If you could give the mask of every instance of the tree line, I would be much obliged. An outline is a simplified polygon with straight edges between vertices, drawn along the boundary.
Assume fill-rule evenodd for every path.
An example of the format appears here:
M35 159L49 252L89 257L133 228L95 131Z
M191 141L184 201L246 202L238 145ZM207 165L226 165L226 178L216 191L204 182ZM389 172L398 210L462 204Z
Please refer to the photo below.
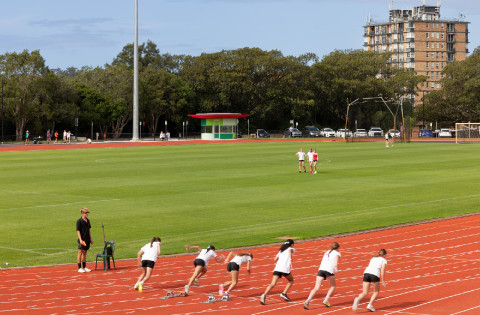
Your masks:
M412 70L388 66L390 55L360 50L337 50L322 58L310 53L299 56L285 56L278 50L266 51L256 48L244 48L194 56L162 54L153 42L149 41L139 46L139 120L144 122L149 135L159 132L162 127L160 122L167 121L172 133L182 129L182 122L187 120L187 114L206 112L235 112L249 114L250 127L279 130L287 127L292 119L306 125L340 127L344 123L348 102L355 99L382 95L384 99L397 99L402 95L415 93L415 88L427 79L416 74ZM0 74L2 79L5 128L7 134L15 134L16 140L21 140L26 128L33 134L43 135L47 129L63 131L78 128L78 135L88 135L92 125L101 133L108 133L115 137L132 132L133 76L133 44L129 44L108 64L103 67L89 68L48 69L39 50L7 53L0 56ZM444 90L430 93L426 98L428 118L433 120L442 112L442 121L463 119L478 120L479 51L475 51L466 61L449 64L445 69ZM390 126L391 117L381 105L374 104L356 109L354 113L359 128L373 125ZM407 115L414 116L413 106L404 103ZM454 111L455 106L465 106L462 118ZM198 126L199 122L191 121L190 125Z

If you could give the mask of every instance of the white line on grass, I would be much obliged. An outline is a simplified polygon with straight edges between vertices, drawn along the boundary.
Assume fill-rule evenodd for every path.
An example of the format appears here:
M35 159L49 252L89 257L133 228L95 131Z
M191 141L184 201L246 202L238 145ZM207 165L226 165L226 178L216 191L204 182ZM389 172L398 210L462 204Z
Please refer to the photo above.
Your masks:
M350 211L337 213L327 214L316 216L292 219L269 222L260 223L248 225L230 227L228 228L218 229L188 233L182 234L162 236L165 238L176 238L184 236L196 235L206 233L221 232L240 229L260 226L273 225L298 221L302 221L322 218L334 216L347 215L371 211L403 207L417 205L435 203L453 200L469 198L480 197L480 193L475 195L472 195L439 199L435 200L425 201L403 204L372 208L360 210ZM130 241L119 243L116 244L120 244L135 243L145 241L146 239Z
M71 205L88 203L105 202L114 201L118 201L121 199L112 198L114 199L95 200L85 201L81 201L68 203L58 204L42 205L30 206L22 207L10 208L6 208L0 209L0 211L17 210L23 209L40 208L50 207L67 206Z

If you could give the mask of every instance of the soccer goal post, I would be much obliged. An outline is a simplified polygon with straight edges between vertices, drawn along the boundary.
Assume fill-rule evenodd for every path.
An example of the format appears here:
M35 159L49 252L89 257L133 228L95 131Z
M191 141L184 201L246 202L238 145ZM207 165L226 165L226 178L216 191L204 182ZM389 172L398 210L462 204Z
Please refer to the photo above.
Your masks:
M455 133L456 143L473 142L480 142L480 123L473 123L469 122L467 123L456 123L455 126Z

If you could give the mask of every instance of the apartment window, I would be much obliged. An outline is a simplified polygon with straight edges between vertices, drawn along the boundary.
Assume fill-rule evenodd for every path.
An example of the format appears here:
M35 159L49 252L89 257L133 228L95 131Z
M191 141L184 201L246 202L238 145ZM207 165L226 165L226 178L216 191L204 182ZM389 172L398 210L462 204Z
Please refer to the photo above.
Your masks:
M429 52L426 52L426 58L429 58Z
M441 34L441 39L444 39L446 37L444 35L446 34L442 33Z
M426 43L426 48L429 48L429 42Z
M444 59L444 52L441 53L441 58Z
M434 69L435 63L433 62L431 62L431 68Z
M440 47L440 43L438 41L437 43L437 49L441 48Z
M433 82L431 82L431 88L434 88L435 87L435 83Z
M436 86L437 88L438 90L440 88L440 84L438 82Z
M439 56L439 52L436 52L436 57L438 60Z
M435 33L433 32L431 32L431 37L432 39L435 38Z
M426 26L426 28L429 28L429 23L427 21Z
M428 77L429 76L429 72L427 70L426 72L426 76Z
M439 26L439 23L436 23L436 27L438 30Z
M440 37L440 33L438 32L436 32L436 38L439 39Z
M441 29L444 29L444 23L441 23Z
M426 67L428 70L429 66L429 62L426 62Z
M440 64L438 61L436 64L436 68L439 69L440 65Z
M445 46L444 43L441 43L441 47L443 50Z
M439 79L439 72L436 72L436 78Z

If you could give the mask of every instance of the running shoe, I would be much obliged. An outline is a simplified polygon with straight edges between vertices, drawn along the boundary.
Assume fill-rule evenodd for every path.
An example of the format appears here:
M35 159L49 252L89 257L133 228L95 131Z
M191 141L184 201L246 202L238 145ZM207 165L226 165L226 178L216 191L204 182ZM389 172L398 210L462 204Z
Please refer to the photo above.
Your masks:
M359 302L358 298L355 298L352 306L352 310L355 311L356 311L358 306Z
M198 279L195 279L193 283L194 285L198 286L199 284Z
M373 308L373 306L369 304L367 307L368 310L372 312L373 312L377 311Z
M228 301L229 299L229 293L227 292L226 291L223 295L222 300L224 301Z
M315 171L314 174L317 174L317 171Z
M285 298L285 301L290 301L290 299L287 295L287 294L282 292L280 295L284 300Z
M304 309L309 310L309 302L307 299L304 303Z
M86 272L83 268L79 268L78 271L80 273L85 273Z
M331 305L328 300L324 300L323 303L325 306L330 307L331 307Z
M138 283L136 283L134 287L134 290L138 290Z
M86 272L90 272L92 271L88 268L86 267L82 269L86 270L84 271Z
M187 294L188 296L189 290L189 285L185 285L185 291L184 289L185 294Z
M262 294L260 299L260 303L263 305L265 305L266 295L264 294Z
M140 293L143 292L143 287L142 283L139 283L138 286L138 290Z

